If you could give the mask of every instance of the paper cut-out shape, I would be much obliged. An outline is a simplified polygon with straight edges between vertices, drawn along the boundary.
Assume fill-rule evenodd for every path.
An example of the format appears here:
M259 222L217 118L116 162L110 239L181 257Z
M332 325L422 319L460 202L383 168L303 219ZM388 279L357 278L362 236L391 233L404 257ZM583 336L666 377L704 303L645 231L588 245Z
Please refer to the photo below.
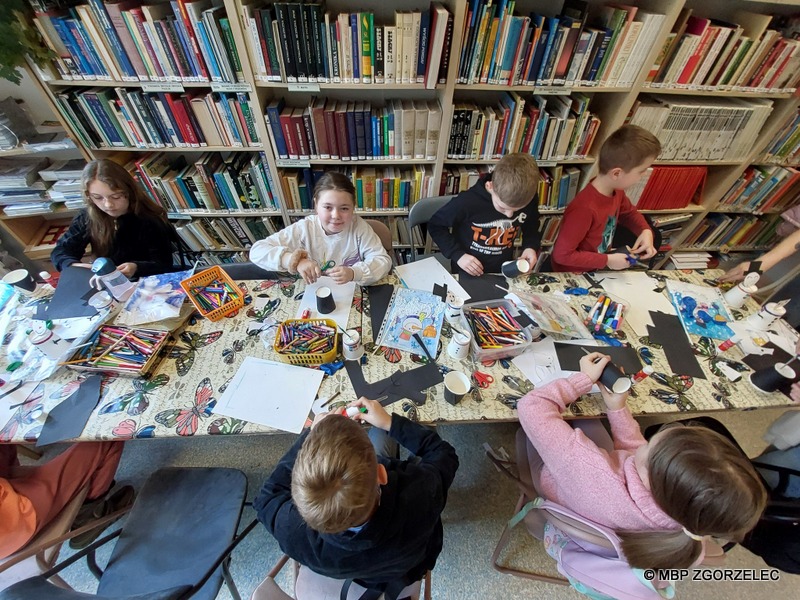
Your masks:
M432 362L408 371L397 371L389 377L372 383L366 382L361 365L358 361L345 361L345 368L357 397L377 398L386 394L387 398L380 404L387 406L406 397L419 405L425 404L426 396L422 391L443 381L443 377L436 365Z
M77 390L50 411L37 441L37 446L42 446L66 440L77 438L82 432L88 420L99 401L102 379L101 375L93 375L81 382Z

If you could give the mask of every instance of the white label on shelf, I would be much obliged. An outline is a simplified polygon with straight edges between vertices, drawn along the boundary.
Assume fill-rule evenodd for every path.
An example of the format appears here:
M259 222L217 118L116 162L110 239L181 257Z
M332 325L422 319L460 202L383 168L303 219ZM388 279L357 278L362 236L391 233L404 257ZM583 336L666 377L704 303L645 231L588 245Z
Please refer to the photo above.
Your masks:
M167 215L168 219L181 220L191 220L191 216L190 215L179 212L168 212Z
M251 92L252 89L249 83L216 82L211 84L211 88L212 92Z
M571 91L571 88L561 87L550 87L546 86L544 87L536 86L534 93L540 95L569 95Z
M280 159L276 160L276 167L291 168L310 168L310 161L307 159Z
M182 83L172 82L142 82L142 92L185 92Z
M557 161L547 160L537 160L536 162L537 166L542 167L554 167L557 165Z
M316 93L320 91L320 87L318 83L313 83L302 82L298 83L288 83L288 92L312 92Z

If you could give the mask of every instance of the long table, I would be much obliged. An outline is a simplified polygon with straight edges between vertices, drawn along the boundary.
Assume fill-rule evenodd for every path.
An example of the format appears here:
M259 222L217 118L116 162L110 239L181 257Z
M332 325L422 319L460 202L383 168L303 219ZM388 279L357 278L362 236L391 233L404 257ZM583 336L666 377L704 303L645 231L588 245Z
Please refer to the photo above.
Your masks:
M282 275L276 279L241 281L250 297L268 299L270 308L259 311L246 307L233 316L214 323L201 318L192 319L184 330L174 335L174 341L150 379L105 378L102 395L79 440L101 440L198 435L251 434L276 433L272 428L213 414L213 406L246 356L277 360L275 352L262 341L258 331L264 322L294 318L305 286L302 281ZM744 377L734 384L711 373L709 361L699 357L707 378L683 379L679 386L667 388L650 378L636 385L628 404L636 415L697 411L740 410L791 405L790 399L779 393L764 394L755 390ZM504 376L523 377L512 363L480 364L480 370L492 375L495 381L477 394L469 394L456 406L445 403L441 384L427 390L427 403L417 407L406 401L390 405L396 413L416 409L420 422L456 422L515 421L517 412L499 399L517 393L503 381ZM39 385L0 432L0 442L28 442L35 440L48 412L72 392L81 380L80 373L63 368ZM368 294L356 289L348 327L359 329L367 345L367 363L362 367L367 381L378 381L398 371L416 368L424 358L373 346ZM551 293L575 284L581 275L559 274L536 274L513 281L512 289ZM319 395L329 396L340 390L343 401L356 399L345 369L323 379ZM570 406L571 416L597 416L603 414L603 404L599 396L587 396ZM650 273L656 286L666 278L677 278L690 283L702 283L702 279L715 276L710 272L663 271ZM438 364L467 373L473 365L450 358L445 349L453 330L443 327ZM655 371L671 375L663 350L650 345ZM648 341L622 325L630 344L637 348L648 345ZM582 316L585 312L581 305L594 300L591 296L574 296L570 301ZM264 395L282 393L264 381ZM737 347L725 354L734 360L743 357ZM751 301L742 311L744 317L758 307ZM399 284L392 274L381 283Z

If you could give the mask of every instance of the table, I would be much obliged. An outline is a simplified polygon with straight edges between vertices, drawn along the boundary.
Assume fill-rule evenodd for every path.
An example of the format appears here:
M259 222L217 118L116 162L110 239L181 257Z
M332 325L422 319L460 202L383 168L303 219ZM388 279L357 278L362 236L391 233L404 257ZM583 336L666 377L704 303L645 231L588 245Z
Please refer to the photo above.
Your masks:
M251 296L270 299L270 308L259 312L247 307L234 316L214 323L198 317L184 328L149 380L107 377L103 385L101 399L79 439L84 441L191 435L210 435L276 433L274 429L214 414L211 409L246 355L276 360L274 351L265 347L256 331L266 319L293 319L305 286L302 280L282 276L274 280L256 280L240 282ZM745 377L735 384L712 375L707 360L700 359L708 379L696 379L683 393L665 389L650 378L636 385L628 404L635 415L679 412L690 404L698 412L759 408L791 405L790 399L780 393L762 394L753 389ZM522 376L515 366L505 368L499 362L479 368L494 376L494 383L480 392L481 398L468 395L455 407L443 401L443 384L428 389L428 401L417 409L420 421L430 423L445 422L516 421L516 411L496 399L501 394L516 394L503 380L504 375ZM48 411L71 393L82 379L79 373L63 368L38 386L0 431L0 442L27 442L35 439ZM368 382L389 376L398 369L413 369L423 358L367 344L368 362L363 369ZM573 285L586 285L580 274L537 274L513 282L514 289L553 293ZM361 329L363 340L372 340L368 297L357 288L348 327ZM340 400L356 399L344 368L323 381L319 394L328 396L341 389ZM677 278L689 283L699 283L717 273L707 272L664 271L650 273L655 286L663 284L664 278ZM597 416L603 413L601 398L588 395L570 406L571 416ZM663 351L651 347L655 371L670 373ZM467 372L469 365L453 360L442 350L437 361L443 366ZM623 328L629 341L638 349L648 341ZM591 297L577 296L569 300L583 316L581 305L591 303ZM441 348L445 347L453 331L443 328ZM725 355L738 360L743 354L735 347ZM391 405L391 409L402 414L405 401ZM723 382L730 393L724 395L715 385ZM740 312L746 314L757 308L753 302ZM280 393L265 382L265 393ZM392 274L381 283L399 283ZM650 394L661 387L663 400Z

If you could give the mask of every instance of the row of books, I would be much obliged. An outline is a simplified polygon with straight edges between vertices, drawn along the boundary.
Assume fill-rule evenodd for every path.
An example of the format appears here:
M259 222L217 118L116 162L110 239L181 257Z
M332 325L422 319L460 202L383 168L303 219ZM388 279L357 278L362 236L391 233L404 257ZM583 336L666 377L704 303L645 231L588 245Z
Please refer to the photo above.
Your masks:
M784 125L767 145L764 158L764 162L769 163L797 163L800 159L800 110L798 110Z
M535 95L527 100L515 92L504 92L497 105L482 108L471 102L455 103L447 154L449 159L495 159L512 152L526 152L541 160L581 158L587 156L602 121L588 110L589 96L575 92L570 96L547 96Z
M51 204L46 191L50 184L42 181L37 173L49 164L49 160L45 158L28 158L26 159L0 159L0 205L5 213L11 215L36 214L51 211Z
M181 94L165 92L145 92L129 88L92 88L84 90L66 90L56 95L56 101L85 146L91 148L146 148L219 146L236 147L258 147L262 145L256 129L254 112L247 93L212 93Z
M68 8L52 10L54 4L68 4L44 0L28 0L34 10L34 24L55 56L54 63L60 79L72 80L223 82L245 82L241 61L224 5L212 6L212 0L175 0L171 2L145 4L140 0L116 0L112 2L93 0Z
M417 165L412 168L379 167L357 167L343 171L353 182L356 192L356 207L360 210L406 210L417 200L434 195L433 184L433 169L429 166ZM313 210L313 191L316 183L325 171L320 170L301 169L281 171L280 181L287 210Z
M192 252L191 259L198 262L200 266L208 266L229 264L238 263L245 263L249 261L249 253L246 251L206 251L202 252ZM181 256L174 255L173 264L180 264Z
M564 209L577 193L581 172L577 167L558 165L551 168L540 168L540 180L538 192L539 208L547 210L557 210Z
M315 96L305 108L286 107L284 98L272 100L266 108L265 119L276 156L281 159L335 159L346 160L387 159L403 159L434 160L437 154L442 120L442 108L438 101L402 100L390 100L385 107L375 107L368 101L338 101Z
M154 153L134 160L126 166L134 174L153 199L171 213L219 211L259 211L280 210L280 198L273 193L275 189L264 153L239 153L224 157L219 153L204 153L194 163L187 161L186 157L167 153Z
M454 195L467 190L477 183L481 176L491 171L488 165L465 166L459 165L457 166L445 166L443 172L440 184L439 195Z
M709 161L738 160L747 157L752 151L762 127L773 108L772 101L764 99L721 99L711 98L699 99L664 96L644 96L635 102L629 116L629 123L643 127L658 137L662 148L657 160L670 161Z
M591 10L584 0L566 0L559 15L551 17L532 12L527 16L514 15L515 0L470 0L464 21L458 77L458 82L468 84L587 86L601 85L619 87L630 87L638 76L666 17L662 14L649 12L629 5L604 5Z
M554 245L562 219L562 215L545 215L540 217L540 223L539 230L541 237L541 242L543 246Z
M452 14L440 3L432 3L427 11L396 11L393 24L376 24L374 12L338 13L326 12L323 4L317 2L291 3L277 2L268 7L257 2L244 4L241 9L248 49L257 79L265 81L360 84L421 83L431 90L438 83L445 83L448 66L453 24Z
M770 211L780 212L797 203L800 192L800 171L790 167L753 165L748 167L720 200L718 208L731 208L746 209L758 214Z
M761 248L771 245L777 237L776 229L780 223L780 219L776 218L766 219L762 217L748 215L734 216L722 214L713 214L704 218L698 226L687 237L682 243L687 247L696 247Z
M686 87L691 89L774 90L794 89L800 79L800 42L788 35L784 37L777 28L769 28L773 20L771 16L742 11L734 13L735 23L694 15L692 8L683 8L646 79L650 87Z
M236 251L249 248L257 241L265 238L281 229L283 224L279 217L276 221L269 217L240 217L230 216L214 218L197 218L180 221L175 223L177 232L191 250L195 251L218 250L229 250Z
M631 202L640 209L649 209L656 210L685 208L691 203L702 204L702 194L707 174L707 168L696 166L666 167L657 166L647 170L639 182L627 190L626 194Z

